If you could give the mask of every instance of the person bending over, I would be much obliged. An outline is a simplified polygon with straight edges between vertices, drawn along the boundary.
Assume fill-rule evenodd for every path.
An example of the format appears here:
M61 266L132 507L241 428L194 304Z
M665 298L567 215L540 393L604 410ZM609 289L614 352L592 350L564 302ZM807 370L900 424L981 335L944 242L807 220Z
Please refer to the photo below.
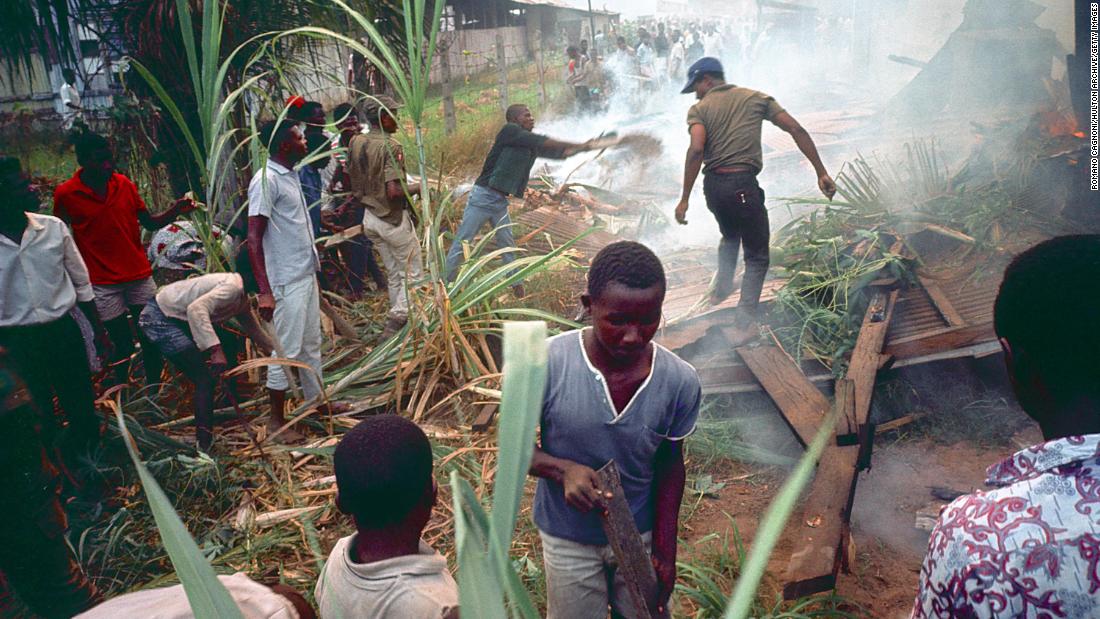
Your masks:
M369 617L375 619L458 619L458 586L447 569L446 559L420 539L436 501L431 445L424 432L412 421L396 415L377 415L365 419L346 434L337 445L333 458L338 493L336 499L338 509L353 519L357 532L336 542L316 586L315 595L322 618Z
M219 377L230 365L214 326L235 318L244 331L256 344L258 350L269 351L275 347L253 316L248 295L258 291L246 247L242 247L236 259L236 273L211 273L175 282L165 286L148 302L139 319L139 325L148 340L194 384L194 414L197 442L201 449L208 449L212 443L214 393Z
M265 585L250 579L246 574L238 572L232 575L221 575L217 577L237 606L243 619L316 619L316 613L302 595L292 588L282 584ZM196 619L182 584L127 593L113 598L75 617L74 619L115 619L145 617L154 617L158 619Z
M660 322L666 283L662 263L646 246L623 240L603 248L592 262L582 302L591 313L593 327L563 333L549 339L548 376L541 417L541 437L529 471L539 479L534 502L534 518L542 539L550 619L601 619L607 617L609 604L616 616L635 617L629 594L602 529L599 512L606 497L595 470L614 460L621 475L623 490L643 539L650 545L659 586L657 603L663 615L675 582L677 520L685 482L683 440L694 431L701 398L701 385L694 368L652 340Z
M986 484L993 488L959 497L942 510L929 539L928 550L921 569L912 618L1100 617L1100 594L1096 570L1100 536L1100 418L1100 308L1100 234L1052 238L1022 253L1007 267L994 307L994 326L1004 353L1005 365L1019 404L1041 429L1045 442L1033 445L988 468Z

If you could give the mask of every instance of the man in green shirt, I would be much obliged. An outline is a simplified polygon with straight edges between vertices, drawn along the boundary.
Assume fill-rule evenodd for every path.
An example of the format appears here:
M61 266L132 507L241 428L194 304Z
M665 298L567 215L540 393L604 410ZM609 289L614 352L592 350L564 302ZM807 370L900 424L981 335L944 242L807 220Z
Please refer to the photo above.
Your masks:
M408 312L407 285L422 278L423 266L419 240L409 213L409 197L420 193L420 184L406 184L404 158L401 146L391 135L397 131L396 111L401 105L388 96L382 95L367 101L364 106L371 128L369 133L351 137L347 164L353 196L364 206L363 227L364 234L378 250L387 272L390 307L383 332L383 339L393 335L406 323Z
M757 317L759 299L769 263L769 224L763 191L755 179L763 166L761 131L762 120L768 120L791 135L800 150L814 167L820 191L831 200L837 188L822 162L808 132L770 96L760 92L726 83L721 63L713 57L703 57L688 69L688 82L681 93L695 92L698 102L690 108L687 119L691 140L686 156L682 196L675 210L676 221L685 225L690 194L702 166L704 174L704 193L708 207L718 222L722 235L719 247L718 270L710 301L716 305L733 293L738 251L743 246L746 265L739 304L741 322Z
M526 105L514 104L506 110L506 123L499 132L469 195L459 227L447 256L446 278L451 281L463 259L463 243L471 241L480 229L488 222L495 230L495 241L499 248L515 247L508 210L508 195L523 198L531 170L537 157L564 159L576 153L590 150L589 142L578 144L555 140L532 132L535 122L533 115ZM501 255L505 263L516 259L511 251ZM522 287L517 286L517 295L522 296Z

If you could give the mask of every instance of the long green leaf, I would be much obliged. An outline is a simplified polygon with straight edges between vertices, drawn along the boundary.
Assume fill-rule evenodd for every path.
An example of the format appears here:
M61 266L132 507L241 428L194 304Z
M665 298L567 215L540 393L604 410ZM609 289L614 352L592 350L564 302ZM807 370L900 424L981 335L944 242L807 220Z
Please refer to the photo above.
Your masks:
M134 442L126 427L121 408L116 406L115 411L118 427L140 479L163 544L182 585L193 613L198 618L243 619L238 607L223 584L219 580L176 512L170 500L141 460Z

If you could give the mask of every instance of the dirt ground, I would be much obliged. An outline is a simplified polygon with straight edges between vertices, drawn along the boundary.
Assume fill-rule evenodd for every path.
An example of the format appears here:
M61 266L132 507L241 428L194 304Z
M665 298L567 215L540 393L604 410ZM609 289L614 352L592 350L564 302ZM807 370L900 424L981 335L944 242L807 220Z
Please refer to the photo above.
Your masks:
M929 531L915 527L916 513L924 510L936 515L938 506L947 503L931 495L932 487L961 493L983 488L985 468L1026 446L1042 440L1037 428L1027 424L1007 440L991 444L968 440L946 443L938 440L931 434L891 434L877 437L871 468L859 476L852 523L856 555L851 572L840 576L837 593L862 607L867 616L881 618L907 617L912 605ZM714 481L727 483L714 498L704 498L687 521L686 539L698 541L710 534L724 535L732 529L729 515L749 547L760 517L782 482L784 471L734 467L715 474ZM781 540L770 564L765 590L779 591L781 575L791 552L790 541ZM1006 413L1018 418L1018 410Z

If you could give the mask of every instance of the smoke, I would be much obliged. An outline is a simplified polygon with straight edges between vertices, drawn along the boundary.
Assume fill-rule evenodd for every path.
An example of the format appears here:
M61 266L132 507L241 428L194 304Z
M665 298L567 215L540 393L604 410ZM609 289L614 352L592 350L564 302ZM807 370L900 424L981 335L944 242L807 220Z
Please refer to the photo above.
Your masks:
M964 0L911 3L893 1L807 2L802 4L819 6L816 12L764 10L720 19L687 15L661 17L669 33L679 28L688 39L714 26L721 37L717 53L725 66L727 81L770 94L810 132L828 170L835 178L844 164L860 154L890 157L903 149L905 142L936 136L943 160L950 166L968 157L974 141L970 120L993 121L982 101L971 105L961 91L967 89L965 76L948 84L925 78L933 87L920 89L921 68L888 59L891 54L921 62L932 60L964 20ZM649 134L661 144L655 156L639 157L624 151L609 151L596 160L587 152L563 162L547 163L542 171L558 179L600 186L639 199L653 201L669 218L681 192L684 156L688 143L686 116L695 96L679 94L685 80L684 71L669 76L661 58L656 61L649 80L630 57L615 52L613 35L607 37L601 66L607 76L601 112L568 114L541 125L536 131L566 140L581 141L611 132ZM806 209L790 212L780 197L819 198L814 171L787 134L765 121L763 128L765 166L758 180L767 193L773 231ZM706 210L701 177L695 184L686 226L670 225L663 235L643 239L664 255L684 247L715 245L720 236L711 214ZM1063 41L1072 36L1071 13L1051 0L1031 32L1045 26L1055 30L1049 41ZM1001 58L975 53L964 60L986 64L969 67L969 74L997 75ZM632 47L639 42L633 31L642 26L655 33L655 21L627 22L621 30ZM1038 44L1032 48L1012 47L1024 61L1041 50ZM992 106L999 99L1019 99L1004 91L985 98ZM1058 76L1058 60L1053 61L1051 76ZM1042 80L1034 79L1030 87L1042 89ZM1019 105L1010 112L1021 118ZM945 85L959 92L944 92Z

